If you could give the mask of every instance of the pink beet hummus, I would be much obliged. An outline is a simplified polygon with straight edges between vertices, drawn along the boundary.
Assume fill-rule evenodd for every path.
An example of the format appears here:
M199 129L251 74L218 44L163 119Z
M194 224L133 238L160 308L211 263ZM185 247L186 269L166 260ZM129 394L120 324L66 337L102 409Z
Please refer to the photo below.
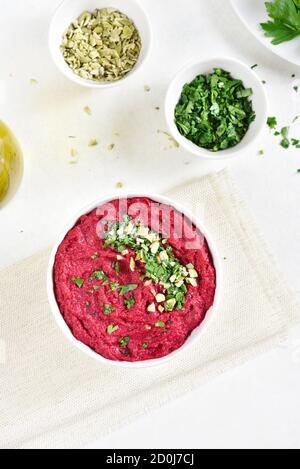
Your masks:
M195 328L201 324L214 301L216 286L216 272L207 242L195 227L173 208L165 205L160 205L159 215L154 225L150 213L157 204L146 198L111 201L110 206L115 207L117 215L108 210L106 205L82 217L68 233L57 251L54 268L54 280L56 297L62 316L76 339L83 343L108 360L135 362L160 358L168 355L182 346ZM122 254L113 247L107 247L99 234L108 221L119 221L123 218L119 212L120 206L124 212L130 213L133 221L138 221L158 232L167 244L173 248L174 255L184 265L192 265L198 274L197 285L189 285L187 289L186 302L181 310L165 311L158 310L157 305L148 311L156 295L162 293L161 286L144 278L145 268L143 263L137 260L132 270L132 258L136 259L136 253L129 248ZM124 286L135 285L134 291L124 290L113 288L114 285ZM178 219L183 227L183 235L178 235ZM164 223L168 216L170 221L166 235ZM137 210L138 204L143 204L144 210ZM105 277L99 276L99 272L105 273Z

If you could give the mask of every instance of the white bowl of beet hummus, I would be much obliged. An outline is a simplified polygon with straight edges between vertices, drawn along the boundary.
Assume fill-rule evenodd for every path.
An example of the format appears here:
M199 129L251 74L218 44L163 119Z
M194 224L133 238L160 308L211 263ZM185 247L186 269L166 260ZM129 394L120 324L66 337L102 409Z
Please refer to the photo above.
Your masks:
M131 194L123 194L121 198L111 197L97 201L80 212L66 227L54 248L50 257L48 273L48 295L54 318L65 335L75 346L99 362L117 366L137 368L163 364L199 340L214 316L218 314L221 291L221 261L215 245L207 230L199 220L178 204L162 196Z

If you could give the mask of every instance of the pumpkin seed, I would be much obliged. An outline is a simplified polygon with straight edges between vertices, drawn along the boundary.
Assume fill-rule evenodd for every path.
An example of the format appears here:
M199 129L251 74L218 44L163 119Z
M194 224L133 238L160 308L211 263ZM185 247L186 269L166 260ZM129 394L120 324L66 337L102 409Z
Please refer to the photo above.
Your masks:
M81 77L88 80L109 82L121 80L133 69L139 58L142 46L140 34L132 20L116 9L112 8L106 8L102 9L98 9L91 13L87 11L82 13L79 18L72 23L62 38L61 51L66 62L75 73Z

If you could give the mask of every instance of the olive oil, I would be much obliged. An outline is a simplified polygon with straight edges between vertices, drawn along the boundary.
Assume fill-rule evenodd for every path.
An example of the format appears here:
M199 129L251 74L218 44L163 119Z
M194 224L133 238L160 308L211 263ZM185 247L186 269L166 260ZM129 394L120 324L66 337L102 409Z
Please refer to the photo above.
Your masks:
M23 172L23 161L21 149L16 139L8 127L0 120L0 207L1 207L10 200L17 190L21 181Z

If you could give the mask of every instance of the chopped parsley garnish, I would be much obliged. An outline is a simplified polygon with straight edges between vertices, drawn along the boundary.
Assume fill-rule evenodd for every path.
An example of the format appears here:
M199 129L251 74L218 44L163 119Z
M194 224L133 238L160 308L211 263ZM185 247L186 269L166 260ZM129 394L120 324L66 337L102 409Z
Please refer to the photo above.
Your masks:
M128 335L127 337L124 337L119 340L119 345L122 347L127 347L131 339Z
M137 289L138 287L138 285L136 284L131 284L127 285L124 285L119 287L120 289L120 294L121 296L125 296L128 293Z
M98 280L105 280L107 279L107 275L102 271L95 271L90 277L90 281L97 279Z
M87 301L85 302L87 303L85 303L87 307L91 306L91 302Z
M117 291L120 287L119 283L115 282L110 282L110 287L112 292L113 292Z
M176 309L181 311L186 303L186 295L188 291L188 286L198 287L197 277L199 276L192 263L188 263L185 267L174 254L173 249L157 232L152 231L147 227L141 224L133 222L131 218L127 216L124 221L110 223L106 236L105 243L106 248L110 248L117 251L124 250L128 248L135 252L136 256L132 258L136 267L136 262L140 262L145 269L136 269L141 272L141 281L149 280L163 287L166 299L165 306L165 310L170 312ZM111 287L112 291L120 291L120 295L124 296L128 293L138 288L137 284L121 285L111 282ZM129 301L128 306L132 305Z
M289 127L283 127L281 130L281 135L283 138L280 144L283 148L288 149L290 145L289 134Z
M110 336L111 335L119 329L119 326L116 326L112 324L108 326L107 328L107 332Z
M271 128L269 129L275 129L277 126L277 118L275 117L269 117L267 121L267 125Z
M233 78L229 72L216 68L213 73L206 75L199 75L190 83L184 86L179 102L176 107L175 112L175 121L178 129L181 134L196 145L207 149L213 152L221 151L235 146L241 142L256 117L250 98L252 95L252 89L246 89L241 81Z
M133 308L136 303L136 301L134 297L134 296L129 297L131 298L125 299L124 298L124 302L123 300L125 306L126 306L128 310L132 308Z
M143 349L148 349L149 348L149 344L147 343L143 343L142 345Z
M81 289L83 287L84 283L84 279L79 277L76 277L71 280L77 287Z
M252 70L258 67L258 64L255 64L251 66L251 68Z
M154 325L158 328L164 328L166 326L165 322L161 321L158 322Z
M118 276L120 273L120 264L117 260L117 262L112 262L112 267L115 271L117 274Z
M105 304L104 307L104 313L105 315L109 315L113 312L115 311L115 307L112 306L108 304Z

